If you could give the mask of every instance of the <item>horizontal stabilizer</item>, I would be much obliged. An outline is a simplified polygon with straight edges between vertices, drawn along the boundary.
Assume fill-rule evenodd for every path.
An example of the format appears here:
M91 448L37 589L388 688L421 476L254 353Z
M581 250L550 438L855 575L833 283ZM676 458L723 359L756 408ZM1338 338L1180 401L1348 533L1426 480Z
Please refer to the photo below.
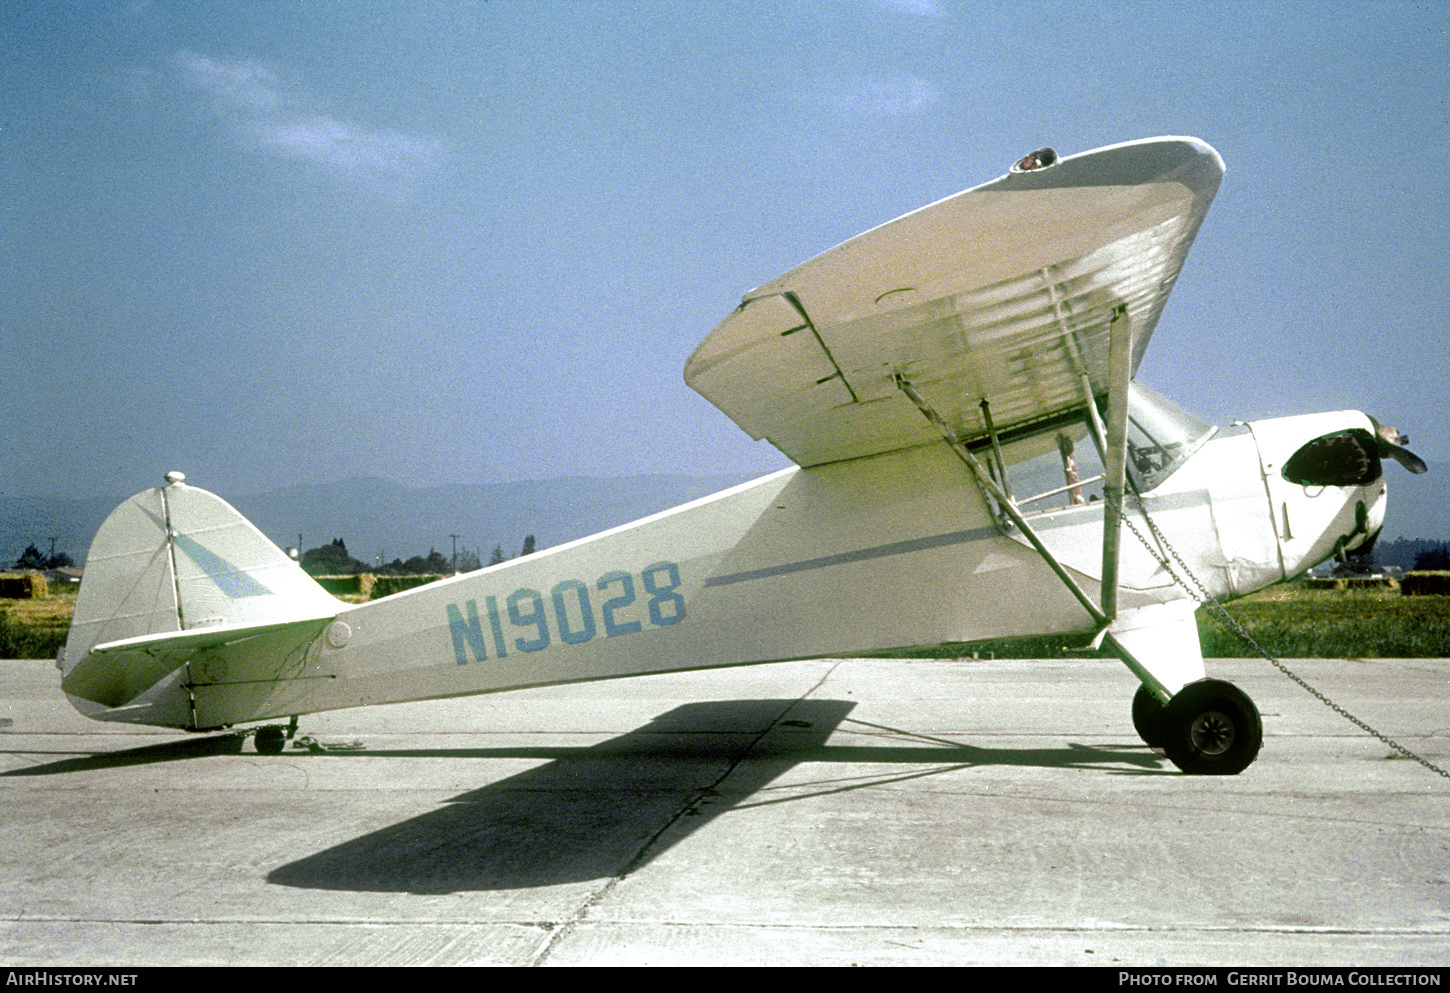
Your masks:
M138 637L96 646L63 680L62 688L66 693L110 707L122 706L203 653L247 648L249 642L267 642L269 650L278 641L304 645L316 639L333 618L325 617L258 625L219 627L178 633L168 632Z

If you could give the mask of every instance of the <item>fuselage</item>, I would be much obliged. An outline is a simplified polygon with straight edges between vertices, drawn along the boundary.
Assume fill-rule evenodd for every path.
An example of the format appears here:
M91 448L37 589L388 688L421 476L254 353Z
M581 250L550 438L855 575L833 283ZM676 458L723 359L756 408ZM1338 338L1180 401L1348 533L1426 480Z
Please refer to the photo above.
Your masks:
M949 445L933 444L861 459L785 471L614 530L366 604L342 606L298 643L205 649L127 706L99 712L89 701L76 702L96 718L203 728L330 709L642 674L1045 634L1088 640L1095 624L1019 531L1003 524ZM1246 433L1206 442L1125 509L1132 528L1123 535L1118 598L1121 625L1169 606L1191 615L1194 599L1182 579L1218 599L1240 596L1302 572L1337 551L1368 540L1384 522L1384 478L1349 486L1306 486L1283 479L1282 466L1304 443L1326 435L1373 428L1364 414L1342 412L1254 423ZM1064 497L1061 506L1034 512L1028 522L1084 589L1096 597L1101 573L1102 502Z

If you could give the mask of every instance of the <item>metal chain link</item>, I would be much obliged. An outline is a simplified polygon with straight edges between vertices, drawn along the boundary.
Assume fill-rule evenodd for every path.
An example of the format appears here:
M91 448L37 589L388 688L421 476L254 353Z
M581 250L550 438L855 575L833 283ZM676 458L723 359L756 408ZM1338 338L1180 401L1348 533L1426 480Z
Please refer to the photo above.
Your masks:
M1413 752L1369 725L1343 708L1289 669L1285 664L1262 647L1234 617L1210 594L1149 516L1140 495L1134 492L1134 497L1145 522L1162 548L1166 549L1194 586L1189 585L1155 549L1124 512L1121 516L1125 525L1185 591L1209 611L1210 615L1226 629L1237 636L1283 674L1335 712L1405 757L1413 760L1445 778L1450 779L1450 772Z

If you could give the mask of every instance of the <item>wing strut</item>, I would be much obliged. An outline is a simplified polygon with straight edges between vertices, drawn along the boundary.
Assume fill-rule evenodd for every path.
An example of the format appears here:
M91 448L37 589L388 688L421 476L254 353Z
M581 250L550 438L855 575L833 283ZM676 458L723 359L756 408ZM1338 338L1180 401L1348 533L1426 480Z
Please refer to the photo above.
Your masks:
M1113 608L1113 615L1092 600L1044 543L1020 512L1015 503L994 481L989 471L938 413L899 372L892 375L895 384L940 431L952 449L973 472L982 488L1021 531L1032 546L1094 620L1097 627L1091 642L1093 649L1106 643L1110 653L1118 657L1161 702L1167 702L1173 696L1163 683L1138 661L1107 629L1115 618L1117 565L1120 514L1113 513L1113 505L1105 505L1105 522L1112 513L1113 521L1111 554L1112 570L1111 585L1105 572L1103 600ZM1126 455L1127 384L1113 396L1121 396L1118 434L1123 455L1118 464L1119 475L1117 505L1121 507ZM1125 308L1113 322L1114 339L1131 345ZM1106 564L1109 547L1105 523L1104 555ZM1112 470L1109 466L1105 487L1112 484ZM1110 424L1107 430L1111 448L1114 428ZM1112 398L1108 420L1113 421ZM1110 585L1113 591L1111 598L1106 591ZM988 405L984 399L983 409L986 414Z
M987 468L972 453L956 433L905 378L898 373L894 377L895 384L941 432L956 454L972 469L983 489L991 495L1001 509L1024 534L1037 552L1098 624L1099 629L1094 638L1095 643L1111 621L1082 589L1041 540L1022 515L1011 498L993 479ZM982 400L984 414L988 409L988 401ZM994 447L998 444L994 430L992 434Z
M1116 619L1119 560L1123 500L1126 474L1128 401L1131 376L1133 333L1125 304L1115 310L1110 327L1109 388L1104 465L1105 469L1101 588L1101 610L1108 621Z
M995 459L995 464L1000 476L1001 489L1005 495L1007 503L1015 507L1015 501L1012 492L1006 465L1001 448L998 435L991 414L989 402L985 397L980 403L984 424L989 434Z

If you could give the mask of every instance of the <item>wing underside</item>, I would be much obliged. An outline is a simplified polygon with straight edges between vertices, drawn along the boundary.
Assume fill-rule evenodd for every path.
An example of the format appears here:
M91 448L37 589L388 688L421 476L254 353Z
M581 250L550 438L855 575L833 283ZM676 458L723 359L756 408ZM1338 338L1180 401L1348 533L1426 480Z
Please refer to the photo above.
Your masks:
M1124 309L1132 325L1135 370L1224 172L1214 149L1192 138L1158 138L1083 153L1038 171L1013 173L914 212L848 241L752 292L698 347L686 365L685 380L756 439L767 439L802 467L874 454L939 440L940 434L896 388L897 375L910 381L965 441L987 434L980 403L988 400L995 427L1004 431L1076 410L1108 389L1109 331L1115 314Z

